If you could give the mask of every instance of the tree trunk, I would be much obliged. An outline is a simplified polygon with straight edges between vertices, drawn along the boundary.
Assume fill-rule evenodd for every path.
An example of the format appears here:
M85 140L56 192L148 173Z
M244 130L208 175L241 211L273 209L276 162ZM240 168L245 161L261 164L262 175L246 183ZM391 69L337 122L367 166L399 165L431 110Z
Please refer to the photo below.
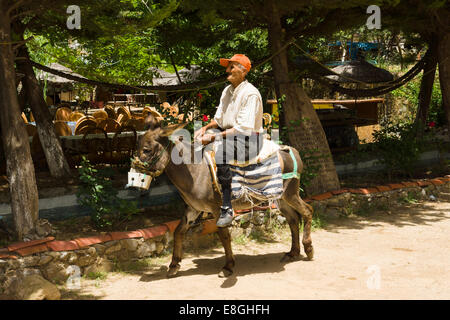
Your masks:
M25 45L19 50L19 56L24 58L17 61L18 70L25 75L22 81L27 94L29 103L36 122L36 126L37 130L47 162L51 176L57 178L67 178L71 176L71 171L62 149L59 139L54 130L54 126L50 112L43 96L42 90L40 87L29 59L28 51Z
M450 131L450 59L449 55L450 49L450 33L448 32L440 37L438 44L438 53L439 75L440 84L442 95L442 101L445 112L447 124Z
M435 78L437 62L437 46L436 48L437 42L433 39L429 46L429 50L431 50L431 55L430 53L429 59L426 63L424 67L423 73L418 100L419 100L418 110L416 116L416 122L421 122L424 126L426 123L432 94L433 86Z
M36 222L38 218L38 194L34 168L30 153L30 146L27 133L22 119L21 114L16 87L16 77L14 67L14 61L11 44L4 44L11 42L10 28L10 24L5 1L0 0L0 43L0 85L0 118L2 138L7 167L11 200L11 206L15 228L18 238L22 240L25 236L33 231Z
M397 44L396 44L400 59L400 62L401 70L403 70L404 66L402 50L400 43L401 39L401 37L402 36L398 35L397 42Z
M317 194L339 189L340 185L336 170L324 131L317 115L309 98L301 87L297 84L291 81L288 74L288 61L287 50L283 50L279 52L282 47L283 32L281 28L280 17L276 5L273 1L269 7L270 20L268 26L270 47L273 55L272 66L274 75L275 85L278 97L285 96L285 100L283 103L283 113L286 125L288 128L288 136L290 144L302 153L315 156L320 156L320 159L314 160L314 164L305 160L305 170L308 170L308 165L319 165L319 170L305 190L308 195Z

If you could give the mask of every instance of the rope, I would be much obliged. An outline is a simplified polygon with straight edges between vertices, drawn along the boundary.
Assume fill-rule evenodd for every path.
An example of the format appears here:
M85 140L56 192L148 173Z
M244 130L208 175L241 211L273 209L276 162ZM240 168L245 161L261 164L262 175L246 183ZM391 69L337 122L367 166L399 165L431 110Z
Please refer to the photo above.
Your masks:
M342 77L340 78L346 79L352 82L364 84L368 85L369 84L362 81L347 77L347 76L342 75L338 74L332 70L327 66L316 60L308 53L301 48L298 44L294 42L293 44L299 49L303 52L303 54L320 66L325 69L330 73L337 76Z
M73 75L57 70L51 68L30 60L31 64L38 69L53 74L60 76L67 79L95 86L100 86L112 88L118 88L126 90L132 90L154 92L184 92L197 91L217 86L226 82L226 74L212 79L204 80L189 84L162 86L135 86L123 84L117 84L93 80ZM312 75L311 78L331 88L335 91L355 97L366 97L385 94L403 85L417 75L423 68L425 63L429 56L429 50L418 63L399 79L389 82L390 86L383 85L376 88L366 89L351 89L342 87L335 81L327 79L328 80L321 79L321 77ZM288 41L277 51L271 55L257 62L253 68L256 69L270 60L291 45L295 45L299 49L311 60L318 64L323 68L327 69L330 73L357 83L368 85L370 84L354 79L336 73L326 66L314 59L296 43L297 39L293 38Z
M324 85L330 87L334 91L341 93L346 94L353 97L368 97L382 95L386 94L402 86L410 81L422 71L429 58L429 51L428 53L413 67L406 73L401 77L387 85L382 85L375 88L365 89L355 89L345 88L338 84L338 82L317 76L310 76L310 78Z
M194 83L178 85L160 86L134 86L123 84L117 84L93 80L73 75L57 70L51 68L30 60L31 64L38 69L70 80L95 86L100 86L112 88L118 88L128 90L139 90L151 92L182 92L197 91L217 86L226 82L226 75L224 75L211 79L200 81ZM291 45L296 40L293 38L286 43L275 53L256 62L253 69L257 69L258 68L267 62Z

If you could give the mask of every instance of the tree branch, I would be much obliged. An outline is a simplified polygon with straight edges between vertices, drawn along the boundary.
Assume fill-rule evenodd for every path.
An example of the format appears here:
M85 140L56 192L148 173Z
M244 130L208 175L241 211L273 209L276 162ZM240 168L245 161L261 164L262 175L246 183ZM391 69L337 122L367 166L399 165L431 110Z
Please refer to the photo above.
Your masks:
M11 23L12 22L21 17L22 16L23 16L35 13L36 12L32 10L28 10L23 12L22 12L12 16L10 19L11 19Z
M30 0L17 0L16 2L7 9L7 16L11 16L10 15L14 10L18 9L18 8L26 3L32 1Z
M17 44L13 46L12 49L15 50L26 43L35 38L34 37L33 35L32 37L30 37L22 41L19 41L15 43Z

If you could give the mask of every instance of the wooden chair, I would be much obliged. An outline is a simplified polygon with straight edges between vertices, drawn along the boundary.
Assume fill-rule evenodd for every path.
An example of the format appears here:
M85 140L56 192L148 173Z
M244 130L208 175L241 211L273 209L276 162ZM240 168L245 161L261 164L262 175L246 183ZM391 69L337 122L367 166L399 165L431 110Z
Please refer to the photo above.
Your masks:
M97 126L106 132L116 132L121 128L121 124L116 120L108 118L99 122Z
M134 128L137 131L144 131L145 129L145 125L144 120L145 120L142 116L141 118L137 118L131 119L126 122L125 126L129 126Z
M24 112L23 111L21 115L24 122L26 125L28 122L28 120Z
M102 120L106 119L110 118L109 117L108 113L104 110L99 110L95 112L94 112L92 116L95 118L96 118L97 123L100 123Z
M68 121L70 121L70 116L72 112L70 108L66 107L62 107L58 108L55 114L55 120Z
M54 126L55 132L58 136L72 136L72 131L68 124L66 122L57 120L57 121L54 122Z
M162 122L160 121L164 120L164 118L162 114L155 110L150 110L151 116L152 114L154 118L159 122Z
M120 123L126 123L130 118L131 120L132 116L130 112L126 107L122 106L117 110L117 118L116 120Z
M81 112L75 111L77 112L72 112L70 115L69 121L75 122L79 120L81 118L85 116L85 114Z
M137 134L136 130L132 127L128 126L122 126L115 134L111 142L111 155L109 161L112 164L128 164L131 157L136 149L137 139ZM135 134L132 136L122 136L120 135L125 132L132 132Z
M29 123L26 124L26 129L29 137L33 137L36 133L37 135L37 130L36 126L33 125Z
M142 115L144 118L152 111L150 107L146 106L148 107L144 107L142 113Z
M272 116L268 113L263 113L263 124L264 128L265 128L269 127L272 122Z
M117 117L117 115L115 111L113 106L109 105L105 106L104 110L108 115L108 117L112 119L116 119Z
M82 141L83 149L87 152L85 155L89 161L93 164L105 163L108 158L105 154L110 150L109 145L109 140L106 132L102 128L96 127L83 127L84 131ZM87 137L92 134L104 134L104 137L98 138L98 137L91 139L87 139Z
M84 132L87 130L82 128L86 127L97 127L97 124L96 119L90 116L84 116L77 121L75 128L75 133L73 134L77 135L84 134Z

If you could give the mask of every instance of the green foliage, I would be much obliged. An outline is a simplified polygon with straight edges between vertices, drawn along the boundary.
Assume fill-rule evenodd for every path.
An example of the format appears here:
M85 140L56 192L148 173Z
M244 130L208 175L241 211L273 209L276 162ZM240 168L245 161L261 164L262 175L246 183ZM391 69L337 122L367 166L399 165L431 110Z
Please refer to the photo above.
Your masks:
M137 213L137 203L132 201L120 199L117 195L118 191L112 186L111 178L112 174L110 170L104 169L95 169L84 156L79 170L80 187L77 193L77 201L90 209L92 222L99 229L111 228L115 222L126 220L130 220L133 215Z
M88 279L95 280L105 280L107 277L107 273L105 272L98 271L96 272L90 272L84 276Z
M313 215L311 225L311 231L313 232L319 229L325 228L327 226L327 222L324 215L322 213L316 212ZM303 233L304 231L304 223L303 219L301 219L299 227L300 233Z
M419 96L422 77L422 74L392 92L393 97L398 100L404 105L405 111L410 115L405 117L408 120L413 121L419 104ZM436 72L435 80L433 86L432 94L427 119L427 123L434 122L437 126L441 126L445 124L445 113L442 107L442 95L438 72Z
M411 178L413 173L421 152L423 152L425 143L425 135L418 135L419 129L421 131L420 124L406 123L399 123L397 124L388 124L378 131L373 134L375 140L377 153L379 158L379 162L384 165L389 178L390 179L394 173L398 173L410 176Z
M399 202L404 203L410 204L414 204L418 203L417 195L413 192L408 192L406 196L399 198Z

